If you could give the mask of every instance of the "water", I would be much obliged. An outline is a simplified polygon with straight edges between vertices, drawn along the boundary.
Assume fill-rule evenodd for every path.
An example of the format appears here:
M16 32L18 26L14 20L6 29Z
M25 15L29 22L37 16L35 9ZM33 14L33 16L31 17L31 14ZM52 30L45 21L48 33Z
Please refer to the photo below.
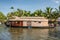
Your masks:
M49 29L44 28L46 29L40 28L10 28L4 27L0 27L0 40L60 40L60 30L59 29L60 27L52 28L47 28Z

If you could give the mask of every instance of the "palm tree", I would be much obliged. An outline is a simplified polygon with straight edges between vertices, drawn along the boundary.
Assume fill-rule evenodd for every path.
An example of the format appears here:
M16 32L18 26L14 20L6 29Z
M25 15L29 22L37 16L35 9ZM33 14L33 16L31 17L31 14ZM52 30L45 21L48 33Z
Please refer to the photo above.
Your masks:
M58 8L59 14L60 15L60 5ZM59 17L60 17L60 16L59 16Z
M49 25L51 25L52 21L51 17L52 19L52 9L54 8L48 7L47 6L45 12L43 12L45 18L49 19L48 20Z
M51 17L52 9L54 8L47 7L45 11L46 15L46 18L50 19Z
M19 18L20 17L21 17L23 13L23 10L22 10L18 8L17 10Z
M28 17L32 15L31 14L30 15L31 11L28 11L27 14Z
M30 11L23 10L22 16L30 16Z
M57 13L60 13L60 5L57 10L57 8L55 8L55 9Z
M8 13L7 16L8 19L13 16L14 16L14 13L12 12L10 13Z
M57 9L53 12L52 17L54 20L54 24L57 24L57 21L56 21L60 16L60 5L58 9L56 8L54 9Z
M40 9L41 10L36 10L33 14L33 16L40 16L41 18L42 14L42 10Z
M59 16L59 12L58 14L55 10L52 14L52 19L54 19L53 22L56 26L57 22L58 21L56 21L60 15Z
M14 9L14 7L9 8L12 9Z
M9 13L6 15L11 17L14 16L14 12L10 12L12 13ZM9 8L13 10L15 8L13 7Z
M17 11L15 11L14 14L14 16L20 16L20 13Z
M26 16L27 15L27 11L25 10L23 10L22 16Z

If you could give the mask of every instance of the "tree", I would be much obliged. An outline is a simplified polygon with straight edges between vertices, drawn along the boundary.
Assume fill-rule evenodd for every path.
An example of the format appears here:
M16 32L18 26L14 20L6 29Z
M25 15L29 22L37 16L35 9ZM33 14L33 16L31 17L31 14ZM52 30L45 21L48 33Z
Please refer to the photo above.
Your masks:
M58 24L57 23L57 20L59 17L60 16L58 12L54 11L52 14L52 17L51 17L53 20L54 25Z
M46 12L46 18L50 19L51 17L52 9L54 8L46 7L45 14Z
M14 14L14 16L16 16L20 17L22 15L17 11L15 11Z
M14 7L9 8L12 9L14 9Z
M42 10L40 9L41 10L37 10L31 15L34 16L40 16L41 18L42 14Z
M23 10L22 10L18 8L17 10L19 18L20 17L23 15Z
M54 19L54 24L58 23L57 22L56 20L60 17L60 5L57 10L57 8L56 7L54 12L53 10L52 18Z
M55 8L55 9L57 13L59 13L60 16L60 6L57 8L59 9Z
M27 15L28 17L32 15L30 14L31 12L32 11L27 11L26 15Z
M1 11L0 14L0 22L4 22L7 18Z
M25 17L30 16L30 11L23 10L22 16L27 16Z

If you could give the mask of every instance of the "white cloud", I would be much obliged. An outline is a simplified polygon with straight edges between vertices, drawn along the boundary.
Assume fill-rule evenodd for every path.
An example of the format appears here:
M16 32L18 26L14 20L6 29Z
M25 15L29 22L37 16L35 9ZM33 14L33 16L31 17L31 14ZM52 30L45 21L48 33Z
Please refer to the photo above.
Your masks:
M55 0L55 3L59 3L59 0Z
M60 0L53 0L53 2L57 3L58 5Z

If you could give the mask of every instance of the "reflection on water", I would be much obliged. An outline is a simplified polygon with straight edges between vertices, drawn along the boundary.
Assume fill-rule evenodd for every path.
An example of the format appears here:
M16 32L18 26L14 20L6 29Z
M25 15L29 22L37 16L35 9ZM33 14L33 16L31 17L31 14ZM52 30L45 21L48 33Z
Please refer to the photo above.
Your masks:
M10 28L9 33L10 31L11 37L11 39L14 40L22 40L23 39L22 35L23 33L23 29L21 28Z
M39 28L30 28L32 29L28 28L8 28L0 27L0 40L60 40L60 34L59 36L60 32L56 30L56 28L43 29Z

